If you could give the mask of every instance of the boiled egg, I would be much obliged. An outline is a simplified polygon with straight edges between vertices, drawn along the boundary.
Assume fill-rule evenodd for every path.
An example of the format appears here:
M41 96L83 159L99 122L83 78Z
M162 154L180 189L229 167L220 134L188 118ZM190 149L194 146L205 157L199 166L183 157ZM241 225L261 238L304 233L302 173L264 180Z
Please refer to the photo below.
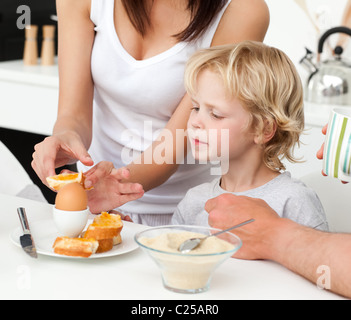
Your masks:
M76 183L71 183L67 184L60 188L56 196L55 205L56 209L64 211L79 211L86 210L88 202L87 194L84 188L81 184L74 182Z

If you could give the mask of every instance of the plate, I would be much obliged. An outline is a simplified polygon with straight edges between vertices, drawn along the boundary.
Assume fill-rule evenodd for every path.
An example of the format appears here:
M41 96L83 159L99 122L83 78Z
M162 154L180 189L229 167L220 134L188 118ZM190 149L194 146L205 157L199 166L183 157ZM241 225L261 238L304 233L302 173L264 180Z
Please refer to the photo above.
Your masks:
M123 228L121 232L122 243L113 247L113 249L105 253L95 254L88 258L74 257L59 255L54 252L52 247L56 239L60 235L55 225L53 220L41 220L43 221L31 222L31 228L32 234L38 254L55 257L73 259L94 259L112 257L128 253L135 250L139 247L134 239L134 235L138 232L144 229L144 226L125 221L123 221ZM21 247L19 238L23 235L23 231L21 227L19 227L10 234L10 239L16 246ZM94 220L90 219L87 224L88 227Z

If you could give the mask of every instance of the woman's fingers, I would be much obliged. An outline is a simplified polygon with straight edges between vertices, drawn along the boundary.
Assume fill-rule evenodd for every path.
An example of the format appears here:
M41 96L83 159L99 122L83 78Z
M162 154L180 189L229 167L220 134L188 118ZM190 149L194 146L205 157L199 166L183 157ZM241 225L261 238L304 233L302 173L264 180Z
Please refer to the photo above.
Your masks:
M136 193L132 194L124 194L119 196L119 198L120 206L129 202L134 201L141 198L143 195L143 193Z
M101 162L85 173L86 178L85 181L85 186L87 189L94 188L88 192L89 202L89 207L93 210L97 212L109 210L116 208L128 202L136 200L142 197L144 194L143 186L138 183L129 182L130 174L129 170L125 168L115 169L111 162Z
M84 187L88 189L92 187L96 184L101 180L108 177L111 173L114 168L112 162L102 161L104 162L100 162L84 174L86 178L85 180Z
M34 150L35 150L32 156L33 159L31 165L33 169L44 184L47 185L46 178L49 176L55 175L55 167L57 151L56 152L57 146L53 143L49 143L47 138L41 143L35 145Z
M109 213L112 214L120 215L122 220L126 221L133 222L133 221L129 215L127 215L123 214L118 211L114 210L110 210Z
M87 166L92 166L94 163L87 151L79 136L75 135L70 135L69 137L57 135L45 138L41 143L37 144L34 148L32 166L34 170L43 183L47 185L46 178L56 174L55 169L68 164L74 163L78 160Z
M119 185L119 193L125 195L131 194L129 195L135 194L139 198L141 193L142 195L144 192L143 187L140 183L123 182L123 180L128 180L130 176L130 171L126 168L122 168L116 169L114 168L111 172L111 176L112 176L120 182Z
M123 167L118 169L114 168L112 169L111 174L113 177L120 181L129 179L130 177L130 173L129 169Z
M70 146L65 146L66 150L67 153L71 155L74 160L78 160L84 165L88 167L94 166L94 162L83 144L80 140L74 140Z
M122 180L128 180L130 176L129 170L125 168L116 169L111 162L100 162L95 166L91 169L85 173L86 178L85 181L85 187L89 188L95 185L104 181L105 184L109 184L114 185L115 192L126 195L134 194L138 194L138 196L144 192L142 185L138 183L126 182Z
M126 195L139 194L144 192L143 189L142 185L141 185L137 183L120 183L118 192L122 195Z

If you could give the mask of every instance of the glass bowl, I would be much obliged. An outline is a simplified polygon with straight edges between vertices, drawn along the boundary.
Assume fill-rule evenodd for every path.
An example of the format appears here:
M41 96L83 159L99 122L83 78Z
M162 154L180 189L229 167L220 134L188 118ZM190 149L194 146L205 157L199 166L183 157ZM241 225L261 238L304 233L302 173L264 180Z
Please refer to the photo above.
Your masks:
M217 237L211 237L206 240L197 248L188 253L182 253L178 251L179 246L182 242L195 236L207 236L222 230L207 227L191 226L165 226L161 227L150 228L135 235L135 240L138 244L156 263L160 269L164 286L171 291L182 293L200 293L208 290L211 282L212 276L217 267L241 248L242 242L239 237L229 232L224 233Z

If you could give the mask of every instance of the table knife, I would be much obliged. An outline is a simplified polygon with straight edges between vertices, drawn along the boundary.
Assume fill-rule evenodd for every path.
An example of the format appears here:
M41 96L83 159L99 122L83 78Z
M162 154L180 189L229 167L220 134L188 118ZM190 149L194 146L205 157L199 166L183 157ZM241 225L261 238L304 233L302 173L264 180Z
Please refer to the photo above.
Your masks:
M25 208L18 208L17 210L24 234L23 236L20 236L20 242L22 247L27 254L33 258L37 258L37 253L34 241L32 237L27 217L26 213Z

